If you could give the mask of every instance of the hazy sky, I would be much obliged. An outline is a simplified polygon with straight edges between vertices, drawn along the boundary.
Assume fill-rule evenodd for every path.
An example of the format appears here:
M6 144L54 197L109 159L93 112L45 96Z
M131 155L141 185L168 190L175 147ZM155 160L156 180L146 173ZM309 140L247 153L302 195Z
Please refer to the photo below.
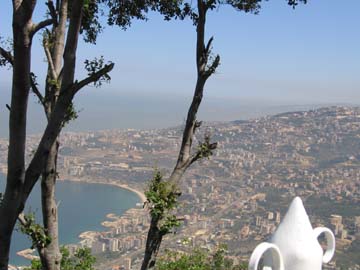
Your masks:
M211 118L211 111L219 110L221 114L213 113L217 121L241 118L241 110L237 105L245 107L249 100L263 104L296 104L345 103L360 104L360 0L347 0L343 2L332 0L309 0L307 5L300 5L294 10L287 5L285 0L273 0L264 3L259 15L245 14L223 6L209 14L207 22L207 37L214 36L214 52L219 53L221 57L221 65L216 73L208 82L206 89L206 97L203 112L204 118ZM195 76L195 29L190 21L164 22L160 15L150 14L148 22L134 22L130 29L123 31L116 27L107 27L100 36L96 46L81 43L79 47L77 76L80 80L83 76L82 68L84 59L102 55L116 64L111 74L112 82L100 89L92 88L84 89L82 95L76 99L78 109L83 109L81 117L100 120L93 123L94 128L109 116L122 127L131 126L139 127L160 126L152 123L159 115L164 125L176 124L184 118L187 104L194 88ZM9 101L11 77L10 71L0 69L1 130L7 125L6 112L3 105ZM11 36L11 17L12 9L10 1L3 1L0 12L0 36ZM46 69L39 35L35 39L33 49L33 70L41 80ZM36 18L40 20L43 16L44 7L38 10ZM44 6L43 1L38 1L38 6ZM30 101L30 106L37 106L34 101ZM146 119L150 114L155 117Z

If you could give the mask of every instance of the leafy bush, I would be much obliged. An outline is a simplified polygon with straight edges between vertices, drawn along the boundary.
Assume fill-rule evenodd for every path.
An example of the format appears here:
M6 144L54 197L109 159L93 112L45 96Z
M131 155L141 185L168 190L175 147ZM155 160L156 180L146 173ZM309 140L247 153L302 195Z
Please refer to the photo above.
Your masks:
M226 250L225 246L221 246L212 254L208 251L201 249L197 248L193 250L189 253L183 253L171 251L167 251L165 255L159 259L155 270L247 270L247 264L236 264L231 260L225 257Z
M94 265L96 261L95 257L91 255L91 252L89 248L80 248L75 252L74 256L70 256L70 254L69 250L65 247L61 247L60 251L61 251L62 256L61 263L61 270L95 270ZM39 259L35 259L31 261L31 266L27 268L23 269L26 270L40 270L43 268Z

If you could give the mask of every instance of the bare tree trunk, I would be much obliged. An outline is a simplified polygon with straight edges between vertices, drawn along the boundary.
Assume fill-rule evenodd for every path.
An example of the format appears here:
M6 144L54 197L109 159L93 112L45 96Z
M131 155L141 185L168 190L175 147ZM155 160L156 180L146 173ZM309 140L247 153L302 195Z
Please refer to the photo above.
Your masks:
M150 227L148 233L145 251L143 262L141 268L141 270L145 270L154 267L156 262L156 259L160 246L164 234L159 230L158 225L159 220L157 219L151 219L151 222Z
M205 31L206 13L208 8L206 2L202 0L197 0L198 14L198 19L196 23L197 29L196 59L197 67L197 80L192 101L188 111L185 127L183 132L182 141L177 162L167 182L171 186L176 189L180 183L182 177L190 165L202 157L202 153L197 152L194 154L191 152L192 148L193 140L196 129L202 124L196 120L198 110L201 103L205 84L207 80L215 71L219 63L220 59L218 55L212 63L208 63L209 59L211 43L213 39L211 38L205 47L204 41ZM157 217L151 217L150 227L148 233L144 256L141 268L141 270L145 270L153 268L156 262L156 258L164 235L159 228L159 222L162 220ZM216 143L207 145L210 150L214 150L217 145ZM179 196L181 194L176 190L172 191Z
M61 60L60 51L64 51L64 61L61 87L55 94L49 115L46 109L48 123L33 157L25 171L25 148L27 103L30 85L44 106L45 100L30 75L31 49L31 40L36 32L50 25L54 24L56 15L52 15L53 19L47 19L37 24L32 23L32 14L36 4L36 0L13 0L13 25L14 55L0 47L0 53L13 67L13 75L12 98L10 112L10 134L8 156L8 171L6 189L0 205L0 270L7 270L8 266L11 237L17 218L22 211L29 195L41 175L50 171L52 178L44 177L43 182L44 198L44 210L48 229L53 238L57 241L57 223L53 224L57 219L54 191L54 185L56 178L56 161L58 147L56 141L66 119L68 110L76 93L85 86L98 80L113 69L114 64L108 64L91 74L83 80L74 82L77 44L82 20L82 8L85 0L73 0L65 50L61 49L63 45L61 37L56 45L59 50L54 50L52 64L57 63L54 67L55 74L59 75L59 68ZM53 260L57 261L58 248L48 250ZM39 253L45 256L44 250L40 248ZM65 36L65 32L60 32L58 36ZM65 17L61 24L67 23ZM62 9L63 13L68 9ZM53 1L48 0L48 4ZM61 1L67 3L68 0Z
M34 34L43 27L52 23L49 21L36 25L32 24L32 13L35 7L36 1L32 0L13 0L14 13L13 14L13 39L14 43L13 70L12 96L10 114L10 126L8 158L8 169L6 189L0 207L0 270L4 270L8 268L10 246L12 233L18 216L23 209L26 201L32 189L43 170L52 147L61 129L64 117L73 97L79 89L79 86L73 85L73 81L75 69L75 58L77 43L81 21L81 11L83 4L83 0L74 0L73 14L69 29L73 30L68 35L67 50L68 60L66 82L66 86L63 86L62 97L55 107L41 141L29 166L25 172L25 148L27 104L30 86L31 41ZM89 83L99 77L95 74L91 79L88 78ZM107 66L105 70L110 71L113 66Z
M51 146L44 171L42 175L41 191L42 197L42 202L43 224L46 234L52 241L45 247L40 255L43 269L50 270L60 270L61 256L59 245L58 222L58 210L55 196L55 192L57 173L57 161L59 145L58 139ZM64 52L64 48L68 5L68 0L62 0L60 4L58 12L59 14L59 23L53 27L52 34L55 40L53 47L50 51L48 44L44 44L44 51L49 52L48 67L48 78L50 78L57 82L55 86L54 85L46 84L44 109L45 109L47 115L47 119L50 119L53 110L55 106L60 89L57 85L61 84L59 76L62 66L62 57Z
M46 163L46 168L42 175L41 189L42 197L42 203L43 223L45 231L47 235L51 240L49 244L45 247L44 246L43 253L39 256L42 256L42 266L44 270L60 270L61 255L59 247L58 226L58 214L56 202L55 197L55 189L57 174L57 168L58 142L56 141L52 146L50 150L49 156Z
M22 191L25 175L25 151L26 125L27 107L30 84L31 42L31 35L30 28L32 24L31 19L34 6L29 3L25 3L20 1L13 1L13 7L14 11L13 18L13 36L14 50L13 73L12 91L10 115L9 130L8 170L7 175L7 184L3 200L0 206L0 270L8 270L8 261L11 238L13 229L17 220L18 210L24 207L21 203Z

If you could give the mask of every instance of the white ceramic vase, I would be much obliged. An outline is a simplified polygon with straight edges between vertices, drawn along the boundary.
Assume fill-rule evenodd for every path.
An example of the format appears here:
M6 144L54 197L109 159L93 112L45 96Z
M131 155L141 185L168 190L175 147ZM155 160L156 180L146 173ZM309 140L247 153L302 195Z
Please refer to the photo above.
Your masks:
M251 256L249 264L249 270L257 270L261 258L264 258L263 262L264 266L262 270L322 270L322 264L330 261L335 251L335 238L332 232L327 228L321 227L313 229L300 197L296 197L292 202L284 218L271 238L269 242L262 243L256 247ZM319 243L317 237L324 232L327 242L327 247L325 253Z

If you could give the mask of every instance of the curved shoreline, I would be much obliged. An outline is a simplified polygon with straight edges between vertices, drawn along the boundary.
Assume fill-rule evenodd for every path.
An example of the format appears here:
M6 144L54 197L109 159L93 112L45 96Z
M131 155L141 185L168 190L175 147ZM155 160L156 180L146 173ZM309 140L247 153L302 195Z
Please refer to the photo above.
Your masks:
M95 180L87 178L72 177L68 176L70 177L58 179L60 180L57 181L64 181L80 183L97 184L109 185L113 186L130 191L136 194L142 203L143 203L147 200L145 194L138 190L129 186L126 184L122 184L118 183L114 180L109 182L103 182L100 180ZM92 239L95 235L100 233L102 231L84 231L78 235L79 240L80 239L78 243L79 243L85 239ZM18 256L22 257L31 261L32 259L37 258L39 257L32 255L34 251L30 249L24 249L26 250L21 250L16 253ZM105 221L100 224L105 228L109 227L103 224ZM107 218L109 218L108 215L110 214L107 214Z
M144 193L134 188L129 186L126 184L122 184L115 182L115 180L111 182L104 182L100 180L87 179L83 178L75 177L71 177L71 179L63 178L58 181L65 181L82 183L97 184L101 184L115 186L119 188L125 189L130 191L134 193L138 196L142 203L146 202L146 197Z

